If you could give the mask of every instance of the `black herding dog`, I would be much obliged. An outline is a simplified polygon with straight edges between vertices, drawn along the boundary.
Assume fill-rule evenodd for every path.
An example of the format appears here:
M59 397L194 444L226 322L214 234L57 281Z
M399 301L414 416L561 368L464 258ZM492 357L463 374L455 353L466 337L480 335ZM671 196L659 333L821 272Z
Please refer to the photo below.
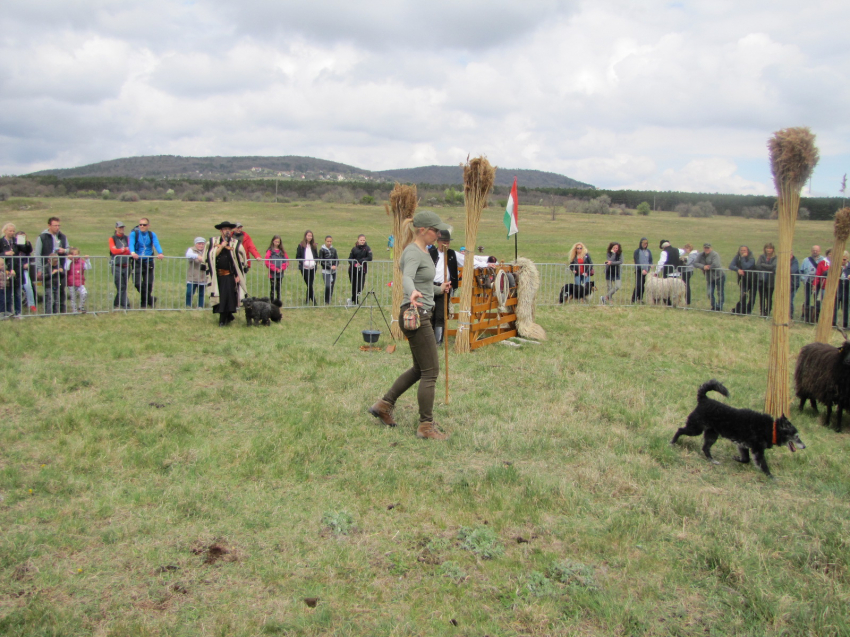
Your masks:
M280 323L282 316L280 309L283 305L279 299L269 303L268 297L256 298L252 297L243 298L243 306L245 310L246 321L248 326L261 324L268 327L272 321Z
M685 427L679 428L671 441L673 445L681 435L694 436L703 434L704 440L702 451L709 460L716 464L711 455L711 448L719 436L729 439L738 446L740 455L734 459L742 463L749 463L751 450L755 463L766 475L771 476L764 454L765 450L777 445L787 445L793 453L797 448L804 449L805 445L800 439L797 430L789 420L783 416L776 421L769 415L747 409L737 409L706 396L707 392L714 391L728 397L728 390L715 378L700 386L698 393L698 404L688 417Z
M581 300L592 295L593 292L597 289L593 281L589 281L583 284L568 283L563 286L560 292L559 299L559 303L563 304L564 302L572 299Z

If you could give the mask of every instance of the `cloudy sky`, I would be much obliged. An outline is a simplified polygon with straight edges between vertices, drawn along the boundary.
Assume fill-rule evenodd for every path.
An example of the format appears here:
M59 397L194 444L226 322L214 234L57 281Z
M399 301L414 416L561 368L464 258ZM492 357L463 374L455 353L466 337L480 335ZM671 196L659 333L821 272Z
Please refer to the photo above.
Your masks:
M845 8L838 2L696 0L679 2L596 0L240 0L3 0L0 21L0 174L20 174L50 167L69 167L133 155L309 155L375 170L462 162L468 154L486 154L494 165L557 172L602 187L747 193L773 192L765 144L774 131L789 126L809 126L816 133L822 158L813 178L811 194L837 196L842 175L850 170L850 49Z

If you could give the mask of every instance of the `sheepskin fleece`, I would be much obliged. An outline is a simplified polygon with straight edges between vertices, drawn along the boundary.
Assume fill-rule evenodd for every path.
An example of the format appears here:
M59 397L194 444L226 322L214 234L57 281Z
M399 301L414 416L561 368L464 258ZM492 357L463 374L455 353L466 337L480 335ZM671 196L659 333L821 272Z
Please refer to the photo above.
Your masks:
M517 287L516 324L518 334L522 337L537 340L546 340L546 333L544 329L534 322L537 292L540 286L540 278L539 271L531 260L520 257L513 264L522 268L518 274Z

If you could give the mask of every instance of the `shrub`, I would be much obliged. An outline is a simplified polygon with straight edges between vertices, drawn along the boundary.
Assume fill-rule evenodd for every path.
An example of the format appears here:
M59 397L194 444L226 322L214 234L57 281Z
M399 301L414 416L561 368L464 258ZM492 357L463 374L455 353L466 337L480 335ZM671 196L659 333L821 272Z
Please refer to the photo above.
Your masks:
M468 550L485 559L492 559L500 556L504 554L505 550L496 533L488 526L479 526L474 528L462 527L458 533L458 537L461 541L461 548Z
M601 196L583 204L581 212L588 214L601 214L605 215L611 213L611 206L610 208L611 201L610 197L606 195Z
M674 210L681 217L707 218L715 216L717 212L713 205L709 201L704 201L696 204L692 204L682 203L677 205Z
M323 514L321 522L323 526L327 528L337 535L347 535L354 527L354 519L347 511L328 511Z
M798 219L806 220L810 218L810 211L806 208L804 207L800 207L798 211Z
M769 219L771 216L771 209L766 206L750 206L748 207L743 207L741 214L744 218L755 219Z
M126 191L121 193L118 197L119 201L126 202L139 202L139 196L137 193L130 191Z
M583 202L581 200L569 198L564 204L564 208L566 212L582 212L582 206Z
M541 573L537 571L533 571L528 577L526 583L526 589L530 595L538 597L553 595L557 593L557 589L551 580Z
M165 199L168 200L173 200L175 197L175 191L172 189L168 189L165 193Z
M360 204L367 205L374 205L375 203L375 197L371 195L364 195L360 200Z
M11 195L11 189L6 186L2 186L4 187L0 187L0 201L6 201Z
M636 210L637 214L641 216L649 216L651 209L650 204L645 201L638 204Z
M452 187L449 188L444 191L444 199L447 204L451 206L458 205L463 205L464 201L464 197L463 193L456 190Z
M595 578L593 569L587 565L569 560L559 562L553 562L547 570L548 577L555 581L572 586L581 587L596 590L599 586Z
M458 583L466 579L467 575L457 562L447 561L442 564L438 570L441 576L446 577Z
M101 195L102 199L107 200L110 198L110 191L107 189L103 189L101 193Z

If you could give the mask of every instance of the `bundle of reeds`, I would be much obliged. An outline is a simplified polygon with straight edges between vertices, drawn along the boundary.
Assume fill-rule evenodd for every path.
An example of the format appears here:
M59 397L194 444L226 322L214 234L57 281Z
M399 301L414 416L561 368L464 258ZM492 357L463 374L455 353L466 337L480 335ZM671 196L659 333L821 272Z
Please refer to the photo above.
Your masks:
M484 156L468 160L463 169L466 221L465 242L467 246L477 246L477 232L482 212L486 204L495 180L495 169ZM460 293L457 335L455 341L456 353L470 352L471 303L474 280L472 274L474 266L474 252L469 252L464 265L464 273Z
M842 258L850 232L850 208L843 208L836 213L834 228L834 242L831 254L831 263L828 272L825 290L816 332L815 342L828 343L832 330L832 323L841 269Z
M777 254L777 268L769 360L768 380L765 404L765 410L776 418L788 414L790 406L789 345L788 339L790 316L790 261L793 238L799 207L801 189L810 176L819 158L819 152L815 145L815 137L807 127L798 127L778 130L768 142L773 177L778 196L779 242Z
M403 297L403 286L400 265L401 254L409 242L409 236L403 231L402 227L405 220L410 219L414 216L418 202L417 187L413 185L403 185L397 182L390 196L390 204L386 207L387 213L392 219L392 233L395 241L393 258L394 262L394 275L392 291L392 330L393 336L401 340L403 336L398 321L399 312Z

